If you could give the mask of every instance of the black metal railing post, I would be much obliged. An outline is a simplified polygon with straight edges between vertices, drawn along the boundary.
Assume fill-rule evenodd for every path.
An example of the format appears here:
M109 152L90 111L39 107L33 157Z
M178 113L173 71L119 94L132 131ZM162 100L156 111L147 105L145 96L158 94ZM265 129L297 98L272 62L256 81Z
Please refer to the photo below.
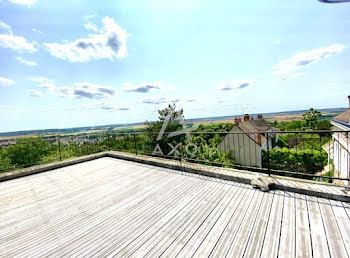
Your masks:
M61 145L60 137L57 137L58 144L59 150L59 160L62 161Z
M135 132L133 135L134 140L135 154L136 155L138 155L137 148L136 136Z
M267 143L267 164L268 174L270 177L270 160L269 153L270 149L269 142L269 134L267 131L266 135Z

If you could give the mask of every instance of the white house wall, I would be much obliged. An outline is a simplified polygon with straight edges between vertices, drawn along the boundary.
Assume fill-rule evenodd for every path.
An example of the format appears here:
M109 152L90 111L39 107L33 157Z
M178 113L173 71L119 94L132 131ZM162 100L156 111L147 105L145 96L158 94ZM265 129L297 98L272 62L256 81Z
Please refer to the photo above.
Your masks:
M343 145L338 143L336 140L334 143L334 157L333 161L335 170L338 172L340 177L343 178L349 178L350 176L350 157L349 153ZM349 184L349 182L344 182L345 184Z
M257 167L261 168L262 166L261 152L261 148L258 144L245 134L238 127L234 127L230 132L240 132L243 134L230 134L226 135L224 139L219 143L218 147L221 152L224 152L229 154L231 158L233 158L236 164L247 166Z

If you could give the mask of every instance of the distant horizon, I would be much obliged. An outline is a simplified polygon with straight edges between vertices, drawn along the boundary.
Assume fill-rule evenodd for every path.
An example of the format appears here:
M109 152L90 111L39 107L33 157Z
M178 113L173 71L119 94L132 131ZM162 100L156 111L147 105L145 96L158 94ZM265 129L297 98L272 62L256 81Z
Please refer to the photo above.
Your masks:
M27 129L23 130L7 131L0 131L0 137L2 134L11 133L23 132L34 131L57 130L73 129L103 127L113 126L118 127L129 126L145 124L146 120L144 121L135 122L127 123L103 124L97 125L89 125L83 126L69 127L55 128L51 128ZM185 114L184 114L186 120L189 121L202 121L200 120L206 121L206 119L217 119L224 118L239 117L243 117L244 115L243 113L241 114L226 115L218 116L203 117L191 118L187 118ZM257 116L258 114L267 115L274 115L279 114L290 113L303 112L308 110L310 109L300 109L296 110L278 111L273 112L259 113L246 113L252 116ZM347 107L337 107L333 108L314 108L320 111L330 110L334 110L341 109L339 110L347 109ZM153 122L157 120L151 120L148 122ZM185 109L184 112L185 113Z

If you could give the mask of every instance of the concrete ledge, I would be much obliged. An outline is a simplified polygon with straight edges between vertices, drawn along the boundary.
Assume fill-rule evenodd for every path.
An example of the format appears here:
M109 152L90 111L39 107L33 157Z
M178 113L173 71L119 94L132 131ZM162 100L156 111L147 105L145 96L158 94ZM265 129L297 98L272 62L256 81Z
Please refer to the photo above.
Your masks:
M267 176L266 174L241 170L217 167L175 160L141 155L137 155L129 153L113 151L109 151L90 155L54 163L47 164L0 174L0 182L47 171L96 159L105 157L109 157L161 167L171 169L183 171L190 173L246 184L251 184L251 181L262 176ZM336 200L339 201L350 202L350 191L343 187L315 181L300 179L294 179L289 177L277 176L271 176L271 177L275 183L272 189L275 189L318 197Z
M0 173L0 182L9 180L22 177L31 175L43 172L72 165L92 160L104 157L106 157L107 152L101 152L103 153L99 153L66 160L59 162L52 163L41 165L31 167L4 173Z

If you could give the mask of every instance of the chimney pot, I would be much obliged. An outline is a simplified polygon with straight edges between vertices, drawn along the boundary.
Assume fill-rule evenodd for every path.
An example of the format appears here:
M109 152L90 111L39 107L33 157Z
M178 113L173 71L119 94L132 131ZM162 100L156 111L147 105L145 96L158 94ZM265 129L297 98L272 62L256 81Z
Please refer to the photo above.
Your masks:
M244 121L246 121L250 120L250 118L249 114L245 114L244 117Z
M235 124L237 124L241 122L242 121L241 118L236 117L234 120Z
M262 114L259 114L258 117L258 119L262 119L263 118Z

